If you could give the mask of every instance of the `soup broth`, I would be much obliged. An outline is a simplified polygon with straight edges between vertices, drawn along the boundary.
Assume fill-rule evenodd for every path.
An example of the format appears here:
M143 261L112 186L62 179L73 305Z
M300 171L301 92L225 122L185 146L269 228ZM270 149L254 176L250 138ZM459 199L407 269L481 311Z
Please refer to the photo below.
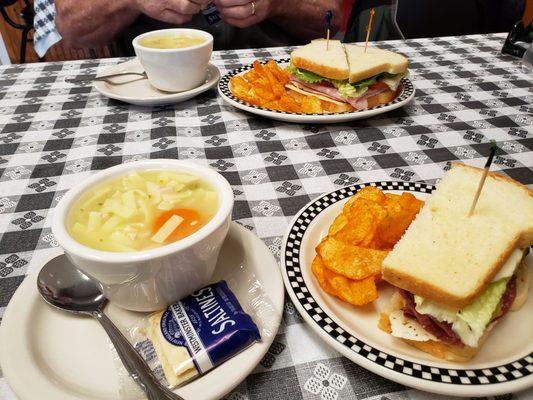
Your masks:
M198 45L203 43L206 41L204 38L196 36L191 36L175 34L166 34L168 35L153 36L147 37L139 40L139 44L144 47L160 49L174 49L190 47Z
M94 249L115 252L141 251L162 246L181 239L194 233L211 220L218 208L218 194L208 183L193 175L182 173L158 170L131 172L124 176L107 181L93 188L74 203L69 213L67 224L70 235L78 242Z

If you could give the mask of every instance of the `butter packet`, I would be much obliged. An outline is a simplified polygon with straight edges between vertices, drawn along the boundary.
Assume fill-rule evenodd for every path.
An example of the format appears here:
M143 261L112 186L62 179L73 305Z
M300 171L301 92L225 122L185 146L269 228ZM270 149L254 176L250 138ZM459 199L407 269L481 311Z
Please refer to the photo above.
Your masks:
M145 320L144 328L136 331L134 345L161 382L172 388L187 382L219 365L261 339L259 329L250 316L245 312L225 281L221 281L205 287L160 312L148 316Z

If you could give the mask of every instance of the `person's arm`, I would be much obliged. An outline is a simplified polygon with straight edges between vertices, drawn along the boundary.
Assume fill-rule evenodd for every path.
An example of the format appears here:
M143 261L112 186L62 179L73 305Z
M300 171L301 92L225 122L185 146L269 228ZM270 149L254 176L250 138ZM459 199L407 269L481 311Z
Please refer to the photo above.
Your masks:
M244 28L258 23L267 19L275 23L292 35L307 40L326 36L325 15L329 9L333 12L332 30L331 35L335 34L341 26L342 18L342 0L303 0L296 2L285 0L255 0L253 8L251 0L214 0L222 19L227 23L237 27ZM251 14L254 9L255 14Z
M74 47L98 47L106 44L113 40L121 31L131 24L141 13L162 21L175 24L182 24L190 20L194 14L200 11L202 4L209 0L196 0L196 4L189 0L97 0L85 1L75 0L55 0L56 8L56 26L67 45Z

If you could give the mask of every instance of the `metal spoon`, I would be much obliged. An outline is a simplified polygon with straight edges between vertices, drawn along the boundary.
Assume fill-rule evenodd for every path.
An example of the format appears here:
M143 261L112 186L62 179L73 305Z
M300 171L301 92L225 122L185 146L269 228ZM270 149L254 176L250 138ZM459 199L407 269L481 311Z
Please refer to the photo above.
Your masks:
M119 82L115 82L110 80L110 78L132 75L140 76L142 78L135 79L134 81L141 79L147 79L147 75L144 71L142 72L124 72L95 77L93 76L89 76L74 78L66 78L65 81L69 83L79 83L87 81L104 81L109 84L116 85L120 85L132 82L133 81Z
M99 322L107 333L123 363L130 375L146 394L149 400L183 400L183 398L175 394L162 385L158 381L142 358L114 324L103 312L103 308L107 300L95 284L84 274L75 267L65 255L61 255L47 262L39 273L37 283L38 289L45 302L58 309L69 312L91 316Z

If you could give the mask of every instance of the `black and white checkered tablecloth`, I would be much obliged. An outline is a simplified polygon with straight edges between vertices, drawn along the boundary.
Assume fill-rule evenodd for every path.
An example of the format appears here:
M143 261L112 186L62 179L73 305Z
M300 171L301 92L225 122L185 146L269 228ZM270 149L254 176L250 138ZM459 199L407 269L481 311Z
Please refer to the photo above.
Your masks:
M214 167L233 185L235 197L234 219L256 233L278 258L283 234L291 217L311 199L325 192L358 182L393 180L435 182L452 161L460 160L473 165L482 166L489 151L489 141L494 138L502 150L495 160L492 168L527 184L533 184L533 80L521 72L519 60L499 54L505 35L495 35L429 39L383 43L382 47L402 52L410 59L411 78L417 89L416 99L408 106L370 119L342 125L326 126L309 126L286 124L256 117L224 104L214 90L190 101L169 107L142 108L103 98L89 84L82 87L64 83L65 77L95 73L122 60L116 59L20 65L0 67L0 310L4 311L13 293L27 274L40 268L43 262L60 252L51 231L51 209L68 189L94 171L125 162L148 158L179 158ZM283 398L298 399L409 399L436 398L378 377L344 358L321 342L304 323L288 299L282 326L270 351L253 373L228 398L233 399ZM288 56L288 49L272 49L219 52L213 54L213 61L223 73L259 58ZM14 399L4 379L0 379L0 398ZM531 390L516 397L531 398Z

